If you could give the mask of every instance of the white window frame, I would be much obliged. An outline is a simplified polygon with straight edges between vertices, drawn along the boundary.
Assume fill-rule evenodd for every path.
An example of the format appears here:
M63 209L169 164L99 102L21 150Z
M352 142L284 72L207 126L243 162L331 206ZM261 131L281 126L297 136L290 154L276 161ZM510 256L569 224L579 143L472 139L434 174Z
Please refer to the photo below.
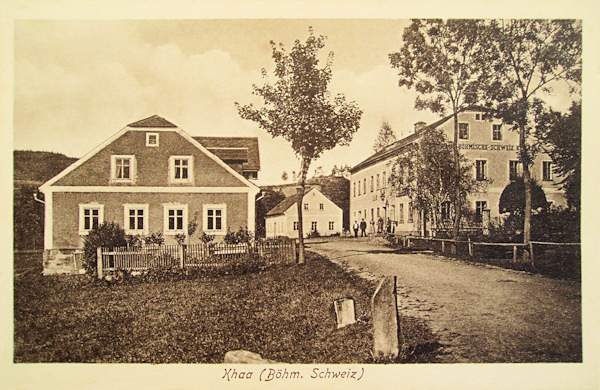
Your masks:
M475 180L478 181L487 181L489 177L488 172L488 160L486 159L476 159L475 162ZM479 179L478 174L477 176L478 168L478 164L476 164L480 161L484 162L483 177L482 179Z
M553 165L554 165L552 161L550 160L546 160L542 161L542 170L541 175L542 181L550 182L554 180L554 176L553 171L554 170ZM549 165L549 169L548 174L549 172L549 177L547 180L544 174L544 168L547 163Z
M458 139L461 140L469 140L470 138L470 124L467 122L459 122L458 129L459 134L458 135ZM461 137L460 128L461 125L466 125L467 127L467 131L466 138Z
M136 161L134 155L111 155L111 182L116 183L133 183L136 175ZM129 178L117 178L117 159L124 159L122 160L128 159L130 160L129 173Z
M163 233L165 236L169 235L186 234L187 236L188 230L187 231L188 224L188 205L179 203L164 203L163 206ZM183 218L182 229L169 229L169 216L168 214L170 210L183 210Z
M149 132L147 133L146 134L146 146L149 147L158 147L160 142L159 135L159 133L153 132ZM156 137L156 143L151 143L150 140L152 136Z
M479 219L480 217L481 221L483 221L483 213L484 211L489 209L488 206L488 201L486 200L476 200L474 201L475 207L475 214L478 219ZM478 215L478 205L481 204L482 204L481 213L482 214Z
M194 184L194 161L193 156L189 155L184 156L170 156L169 161L169 182L173 184ZM176 160L188 160L187 170L188 168L188 177L184 179L179 178L175 178L176 167L175 164Z
M124 229L126 234L133 235L148 235L149 233L148 219L149 219L149 204L124 204ZM129 214L131 210L139 210L143 210L143 229L131 229L129 222L130 215Z
M208 234L219 235L225 235L227 231L227 204L223 203L219 204L203 204L203 231ZM221 210L221 229L208 229L208 211L211 210L217 210L217 209Z
M79 204L79 227L78 229L79 235L88 235L93 228L93 224L90 225L90 229L84 229L85 223L85 216L84 214L86 209L94 209L98 210L98 226L104 222L104 205L95 202L91 202L93 203Z
M491 140L494 142L500 142L504 140L504 128L502 124L494 123L492 125L492 129ZM495 139L494 136L495 133L494 126L499 126L500 132L500 137L499 139Z

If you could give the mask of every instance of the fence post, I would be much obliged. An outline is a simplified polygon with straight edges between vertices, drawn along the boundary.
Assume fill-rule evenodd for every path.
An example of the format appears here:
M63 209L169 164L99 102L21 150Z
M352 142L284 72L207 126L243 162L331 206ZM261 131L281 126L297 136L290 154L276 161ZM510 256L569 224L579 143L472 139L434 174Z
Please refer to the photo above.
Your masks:
M180 251L180 268L184 268L185 260L186 245L185 244L181 244L179 247Z
M473 256L473 245L470 238L469 239L468 247L469 251L469 254L472 258Z
M442 254L446 253L445 252L445 241L443 240L441 241L442 247Z
M533 243L530 242L529 245L530 256L531 264L532 268L535 269L535 264L533 250Z
M517 247L515 244L513 247L513 263L516 263L517 261Z
M102 251L101 247L98 247L97 250L97 264L98 278L101 279L103 278L103 266L102 255Z

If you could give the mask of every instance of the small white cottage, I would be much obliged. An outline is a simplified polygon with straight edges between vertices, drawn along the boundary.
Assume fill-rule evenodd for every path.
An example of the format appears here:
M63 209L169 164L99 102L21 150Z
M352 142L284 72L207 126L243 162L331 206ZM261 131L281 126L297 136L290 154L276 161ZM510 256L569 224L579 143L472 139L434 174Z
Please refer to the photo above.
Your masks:
M342 209L323 194L316 188L311 188L305 192L303 200L303 231L305 236L312 231L316 231L323 236L338 234L342 234L342 222L343 214ZM266 222L266 237L286 236L292 238L298 238L298 221L297 202L300 195L297 194L289 196L267 213Z

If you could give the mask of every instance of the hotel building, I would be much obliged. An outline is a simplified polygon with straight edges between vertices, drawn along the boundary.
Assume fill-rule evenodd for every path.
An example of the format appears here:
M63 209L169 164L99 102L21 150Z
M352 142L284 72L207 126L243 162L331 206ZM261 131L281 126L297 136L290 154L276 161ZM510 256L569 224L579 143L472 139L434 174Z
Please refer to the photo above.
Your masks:
M453 140L454 128L453 117L450 115L430 125L420 122L416 122L414 133L388 146L351 168L350 201L350 222L366 220L369 233L375 233L389 226L397 234L431 233L429 225L425 232L418 212L413 209L409 196L400 196L393 190L389 180L395 160L410 145L418 141L423 131L434 128L443 131L449 140ZM517 132L509 130L500 120L483 119L483 112L473 109L463 111L458 115L459 125L459 135L458 146L460 151L473 165L473 175L476 180L485 181L482 192L470 194L467 198L467 204L475 213L477 218L486 221L500 218L499 205L500 196L508 183L521 175L521 165L518 160L519 136ZM566 205L566 199L559 185L560 179L553 174L553 164L548 154L538 153L530 169L532 179L537 181L543 189L547 200L555 205ZM452 207L449 203L442 204L441 217L449 219Z

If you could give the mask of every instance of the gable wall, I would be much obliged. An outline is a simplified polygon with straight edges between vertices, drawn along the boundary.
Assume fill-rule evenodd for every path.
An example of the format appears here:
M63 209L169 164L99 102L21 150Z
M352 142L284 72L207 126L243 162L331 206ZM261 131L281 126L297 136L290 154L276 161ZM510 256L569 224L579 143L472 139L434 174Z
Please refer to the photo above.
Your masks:
M116 184L110 182L111 168L111 155L135 155L137 168L134 186L176 186L168 182L169 166L169 157L173 155L181 156L194 155L194 184L177 184L177 186L222 187L238 187L246 185L180 135L174 131L159 131L160 139L158 147L146 147L146 131L130 130L124 134L74 170L56 182L55 186L130 186L133 184Z

